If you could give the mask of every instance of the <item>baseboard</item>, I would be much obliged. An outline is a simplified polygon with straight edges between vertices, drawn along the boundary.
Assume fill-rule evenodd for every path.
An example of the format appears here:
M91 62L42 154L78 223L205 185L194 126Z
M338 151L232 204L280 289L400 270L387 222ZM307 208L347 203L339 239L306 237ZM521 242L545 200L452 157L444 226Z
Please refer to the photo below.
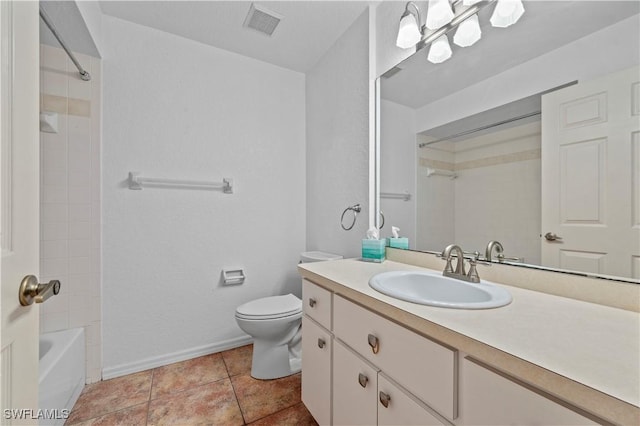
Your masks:
M122 364L112 367L104 368L102 372L102 379L105 380L122 376L186 360L246 345L252 343L252 338L249 336L242 336L237 338L185 350L159 356L152 357L126 364Z

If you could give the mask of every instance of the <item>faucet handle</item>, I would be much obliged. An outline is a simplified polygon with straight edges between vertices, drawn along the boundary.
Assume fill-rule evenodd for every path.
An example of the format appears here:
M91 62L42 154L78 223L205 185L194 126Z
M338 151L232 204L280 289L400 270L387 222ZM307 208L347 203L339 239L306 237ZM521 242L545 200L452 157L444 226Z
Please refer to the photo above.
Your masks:
M480 278L477 272L477 267L476 269L477 261L470 258L469 263L470 267L467 276L470 282L476 283L480 283Z

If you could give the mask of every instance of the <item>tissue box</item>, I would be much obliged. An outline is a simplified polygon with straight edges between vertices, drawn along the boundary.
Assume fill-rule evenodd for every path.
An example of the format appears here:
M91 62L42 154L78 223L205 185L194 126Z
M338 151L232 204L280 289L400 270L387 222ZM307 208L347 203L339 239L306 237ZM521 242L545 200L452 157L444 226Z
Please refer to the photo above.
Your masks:
M409 241L407 237L401 237L397 238L389 238L389 246L393 248L404 249L409 249Z
M375 240L371 239L362 239L362 260L381 263L385 260L385 253L386 239Z

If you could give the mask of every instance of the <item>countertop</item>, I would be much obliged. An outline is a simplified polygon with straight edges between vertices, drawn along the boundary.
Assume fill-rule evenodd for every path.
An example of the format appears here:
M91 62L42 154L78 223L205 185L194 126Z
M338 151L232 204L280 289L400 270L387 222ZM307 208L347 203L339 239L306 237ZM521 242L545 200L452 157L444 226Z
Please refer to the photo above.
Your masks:
M405 326L456 348L509 373L581 408L614 422L638 424L640 418L640 315L634 312L505 285L494 284L508 289L513 298L512 303L501 308L478 310L451 309L426 306L403 301L382 294L369 287L368 282L374 274L397 270L425 270L419 267L387 260L380 264L364 262L356 259L301 264L298 269L302 276L317 284L321 285Z

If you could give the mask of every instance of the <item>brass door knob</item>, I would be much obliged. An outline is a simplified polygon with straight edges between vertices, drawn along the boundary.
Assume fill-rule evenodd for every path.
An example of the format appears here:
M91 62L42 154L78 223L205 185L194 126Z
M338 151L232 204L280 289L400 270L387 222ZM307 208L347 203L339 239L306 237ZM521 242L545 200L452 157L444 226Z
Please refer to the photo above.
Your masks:
M59 293L61 285L59 280L51 280L49 283L43 284L38 283L37 277L33 275L28 275L23 278L19 288L19 301L22 306L27 306L33 304L33 302L38 303L42 303L50 297Z

